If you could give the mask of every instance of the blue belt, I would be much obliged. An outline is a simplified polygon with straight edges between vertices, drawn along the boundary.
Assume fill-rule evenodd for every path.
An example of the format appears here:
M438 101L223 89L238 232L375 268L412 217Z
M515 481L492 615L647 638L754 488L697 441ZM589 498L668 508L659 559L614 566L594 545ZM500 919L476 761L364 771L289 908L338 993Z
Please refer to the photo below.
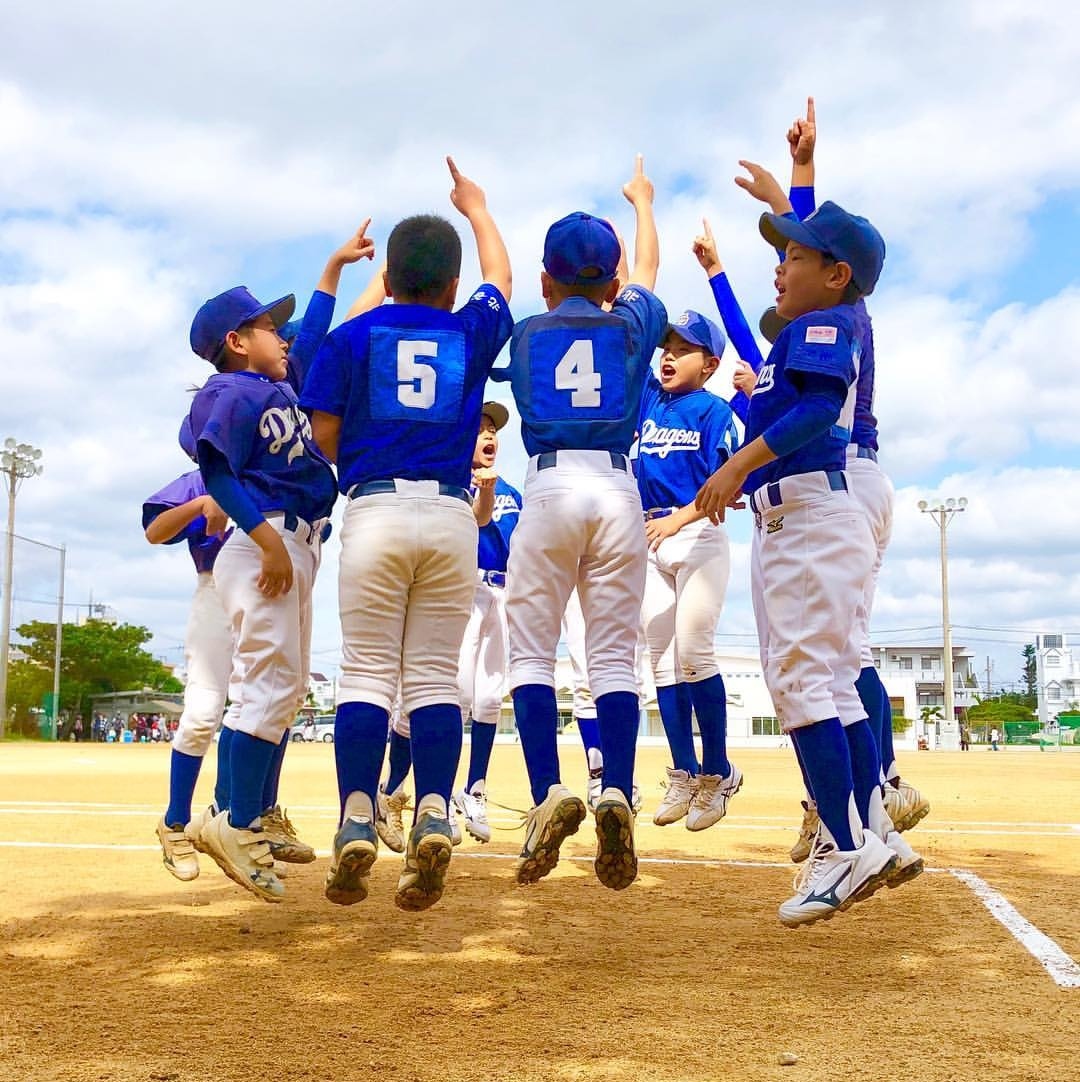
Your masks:
M387 479L367 482L355 485L347 492L347 498L351 500L365 496L380 494L393 493L397 491L395 481ZM459 499L471 505L473 501L471 495L466 488L438 483L438 492L439 496L447 496Z
M768 507L758 507L756 498L751 500L752 507L755 512L762 513L769 509L781 506L783 502L782 493L782 481L767 483L765 496L768 501ZM826 471L829 488L833 491L847 491L848 487L846 477L843 471Z
M558 451L548 451L538 454L536 469L542 471L556 466ZM626 473L630 472L629 460L626 455L616 452L609 452L612 467Z
M878 460L877 452L873 448L866 446L858 445L856 458L867 459L877 462Z
M286 530L302 537L310 545L317 536L321 543L328 539L332 531L332 525L329 521L321 520L314 523L310 523L291 512L283 512L283 525ZM302 536L306 533L306 537Z
M649 521L669 516L673 514L678 509L673 507L665 507L661 508L653 508L644 512L644 517L645 521Z
M503 588L506 586L507 578L506 572L494 570L487 570L482 572L482 576L481 581L490 586Z

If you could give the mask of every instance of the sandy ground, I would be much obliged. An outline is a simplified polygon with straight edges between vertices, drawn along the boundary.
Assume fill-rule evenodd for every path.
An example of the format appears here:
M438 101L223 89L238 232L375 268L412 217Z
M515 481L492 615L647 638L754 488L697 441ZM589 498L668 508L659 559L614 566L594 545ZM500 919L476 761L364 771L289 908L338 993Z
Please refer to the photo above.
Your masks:
M288 876L286 903L270 907L233 886L206 858L198 881L180 885L162 869L153 829L166 792L168 749L163 746L0 744L0 1079L118 1080L381 1079L424 1082L635 1079L680 1082L721 1079L1025 1080L1079 1078L1080 988L1062 988L949 868L973 870L1073 959L1080 960L1080 753L1024 751L908 754L900 766L932 800L932 815L906 836L927 857L928 873L816 927L787 931L776 920L776 906L791 891L787 853L797 826L798 777L790 749L734 750L747 779L725 822L701 834L651 824L666 755L658 748L641 749L638 774L646 801L637 836L643 874L627 892L607 892L592 875L589 823L564 849L560 869L533 888L513 884L510 859L521 843L520 815L497 809L494 842L456 849L444 900L425 914L402 914L391 903L401 858L382 852L367 902L347 909L327 904L321 891L334 824L333 753L328 745L294 745L286 761L282 795L299 830L324 855ZM519 748L498 745L488 786L493 798L513 809L529 803ZM584 793L584 765L580 747L563 748L564 779ZM209 760L199 791L208 797L214 765ZM784 1050L799 1056L794 1067L777 1065Z

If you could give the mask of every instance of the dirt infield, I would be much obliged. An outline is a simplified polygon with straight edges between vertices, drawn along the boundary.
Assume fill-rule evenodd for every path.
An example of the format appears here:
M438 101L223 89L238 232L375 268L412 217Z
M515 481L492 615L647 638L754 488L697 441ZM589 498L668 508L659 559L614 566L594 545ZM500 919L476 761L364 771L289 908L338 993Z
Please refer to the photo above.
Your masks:
M515 813L497 810L493 844L456 849L445 898L427 914L402 914L391 903L400 857L382 852L367 902L351 908L332 907L321 894L327 859L293 870L284 905L267 906L234 887L205 857L196 883L179 884L162 869L153 827L165 794L168 752L163 746L0 745L0 1081L38 1079L179 1082L252 1079L422 1082L637 1079L670 1082L713 1080L1025 1080L1079 1078L1080 988L1063 987L951 868L971 870L1071 958L1080 960L1080 753L1023 751L909 754L900 765L932 801L932 815L908 835L933 870L820 926L792 931L778 925L775 906L789 893L798 781L791 750L735 749L747 780L724 823L701 834L650 825L666 755L658 748L641 749L638 774L646 798L638 836L643 871L634 887L615 895L592 875L588 821L554 875L529 889L513 885L510 859L522 840ZM281 793L302 836L325 852L334 828L332 747L301 744L288 752ZM493 798L518 809L528 804L520 748L497 745L489 788ZM564 778L584 792L581 748L563 747ZM799 1056L794 1067L777 1064L785 1050ZM199 788L209 795L212 762Z

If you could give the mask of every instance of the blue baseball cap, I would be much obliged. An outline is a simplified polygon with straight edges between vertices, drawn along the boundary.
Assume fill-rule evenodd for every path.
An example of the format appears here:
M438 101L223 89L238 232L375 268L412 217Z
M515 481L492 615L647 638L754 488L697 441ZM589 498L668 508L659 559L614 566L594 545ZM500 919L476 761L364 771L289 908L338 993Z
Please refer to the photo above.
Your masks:
M222 350L227 335L266 313L270 314L275 326L279 328L289 320L295 308L295 296L290 294L269 304L261 304L244 286L237 286L206 301L197 312L192 323L189 337L191 348L197 355L213 364Z
M875 227L865 218L851 214L833 202L827 200L802 221L788 216L764 213L759 220L759 230L769 244L782 252L789 240L824 253L836 260L847 263L851 267L853 280L862 295L872 293L882 269L885 256L885 242Z
M301 327L302 320L291 320L278 326L278 334L284 341L289 342L296 338Z
M707 356L721 357L726 346L726 337L723 330L710 320L699 313L687 309L678 318L667 325L664 338L673 333L693 345L701 347Z
M607 221L582 212L575 212L554 223L548 230L544 243L543 265L548 274L558 282L570 285L590 285L606 283L614 279L619 265L621 249L617 234Z

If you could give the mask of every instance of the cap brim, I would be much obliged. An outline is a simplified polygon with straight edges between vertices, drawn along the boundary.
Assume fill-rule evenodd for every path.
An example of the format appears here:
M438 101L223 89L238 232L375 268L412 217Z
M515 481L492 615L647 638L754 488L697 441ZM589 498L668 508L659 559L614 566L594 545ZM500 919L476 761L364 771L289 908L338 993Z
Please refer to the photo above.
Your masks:
M759 328L761 333L769 343L773 344L790 321L779 315L775 306L770 306L763 313L759 321Z
M481 410L482 416L488 416L494 424L497 431L502 429L509 422L509 412L506 406L498 402L492 401L484 403Z
M263 305L246 318L244 322L248 323L264 314L270 314L275 328L279 328L289 321L294 313L296 305L295 295L290 294L269 304Z
M774 248L779 251L785 251L788 241L794 241L807 247L818 249L820 244L812 233L800 220L770 213L764 213L759 220L759 230L764 239Z

